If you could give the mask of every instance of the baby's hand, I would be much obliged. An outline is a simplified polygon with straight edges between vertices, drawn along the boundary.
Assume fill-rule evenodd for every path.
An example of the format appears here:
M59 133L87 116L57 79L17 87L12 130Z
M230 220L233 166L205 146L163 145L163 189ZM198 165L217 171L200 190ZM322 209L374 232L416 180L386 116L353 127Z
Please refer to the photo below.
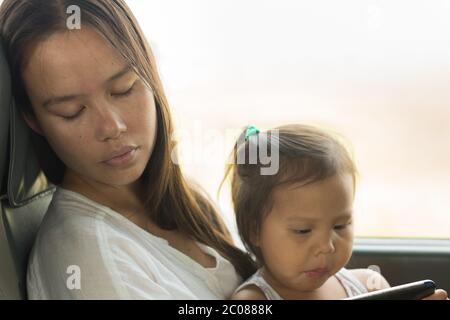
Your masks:
M433 294L421 300L449 300L448 297L448 295L446 291L442 289L437 289Z

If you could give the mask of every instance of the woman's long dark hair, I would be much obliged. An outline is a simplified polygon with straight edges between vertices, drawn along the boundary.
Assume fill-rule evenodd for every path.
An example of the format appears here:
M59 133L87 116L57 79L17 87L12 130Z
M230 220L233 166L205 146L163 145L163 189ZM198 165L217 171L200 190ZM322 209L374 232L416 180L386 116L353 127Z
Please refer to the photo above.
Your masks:
M174 151L175 143L172 138L173 130L172 119L152 51L136 19L124 0L5 0L0 6L0 30L11 72L13 93L17 105L21 112L34 116L22 77L22 67L26 58L25 52L56 32L68 32L66 24L68 18L67 7L74 5L81 9L82 25L92 27L109 42L142 79L154 92L157 111L157 140L151 157L142 176L147 194L145 204L152 221L162 228L169 230L178 230L198 241L214 248L230 260L242 277L246 278L255 271L255 264L248 254L235 247L230 234L217 210L203 191L197 186L187 183L179 167L171 161L171 155ZM33 139L39 146L35 148L49 182L57 185L62 182L65 166L53 151L44 137L33 134Z

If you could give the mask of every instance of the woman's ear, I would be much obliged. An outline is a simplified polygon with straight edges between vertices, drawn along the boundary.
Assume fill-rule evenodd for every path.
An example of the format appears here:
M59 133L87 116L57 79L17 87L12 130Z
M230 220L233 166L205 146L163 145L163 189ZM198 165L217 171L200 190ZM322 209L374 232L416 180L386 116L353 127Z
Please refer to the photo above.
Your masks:
M35 116L29 113L21 112L22 116L24 120L31 129L38 134L43 136L42 128L40 126Z

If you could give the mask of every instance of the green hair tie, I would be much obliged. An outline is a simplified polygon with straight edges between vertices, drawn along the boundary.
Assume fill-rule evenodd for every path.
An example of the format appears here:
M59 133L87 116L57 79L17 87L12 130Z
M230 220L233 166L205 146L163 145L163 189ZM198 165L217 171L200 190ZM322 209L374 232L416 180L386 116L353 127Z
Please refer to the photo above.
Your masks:
M260 131L256 126L252 125L248 127L246 131L245 137L245 141L247 141L249 138L250 137L259 133L260 133Z

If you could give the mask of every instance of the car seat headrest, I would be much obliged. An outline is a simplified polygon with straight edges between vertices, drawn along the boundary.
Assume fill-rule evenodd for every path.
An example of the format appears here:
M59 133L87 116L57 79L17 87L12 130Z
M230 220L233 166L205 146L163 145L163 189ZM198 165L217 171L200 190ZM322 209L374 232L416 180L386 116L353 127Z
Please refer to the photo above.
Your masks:
M6 181L8 168L7 166L8 158L8 148L9 126L9 117L11 93L11 85L10 74L8 66L5 58L3 54L3 46L0 42L0 187L4 187L3 186Z
M3 42L0 37L0 174L2 185L7 178L7 195L9 202L12 207L18 207L26 204L36 198L53 191L55 186L51 184L45 175L35 151L35 147L32 144L31 131L24 121L18 109L12 96L10 70L4 52Z

